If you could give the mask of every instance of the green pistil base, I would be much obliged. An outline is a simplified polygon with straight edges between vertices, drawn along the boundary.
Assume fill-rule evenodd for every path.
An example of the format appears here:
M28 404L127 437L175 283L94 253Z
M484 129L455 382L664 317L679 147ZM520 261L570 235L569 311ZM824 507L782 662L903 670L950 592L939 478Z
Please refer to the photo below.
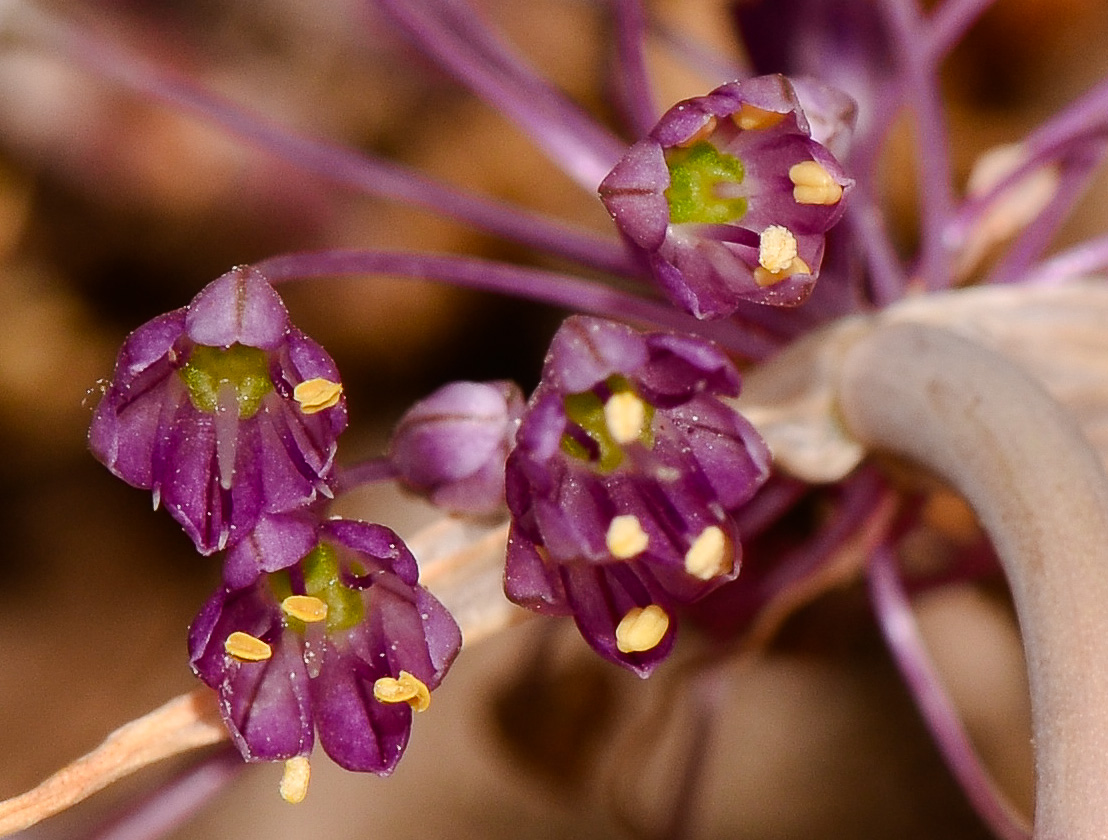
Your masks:
M341 581L337 551L327 543L320 543L301 561L304 580L304 594L318 598L327 605L326 629L328 633L346 630L361 622L364 617L364 603L360 593L344 585ZM271 575L269 581L271 590L276 600L281 601L293 593L289 580L288 572L278 572ZM306 630L304 622L288 615L285 620L289 628L302 633Z
M613 438L604 414L604 402L594 390L568 395L563 400L564 409L568 421L577 426L597 445L600 454L596 458L581 442L568 435L563 435L560 446L563 452L576 459L591 462L594 468L604 474L609 474L619 467L624 458L624 448ZM653 408L647 403L644 429L638 440L649 449L653 444L652 422ZM633 385L621 376L611 376L605 383L611 394L634 391Z
M666 163L670 173L671 185L665 192L670 211L671 223L724 224L734 222L742 218L747 212L747 200L741 197L730 198L719 195L719 184L740 184L744 177L744 168L741 159L722 153L708 141L701 141L688 148L676 148L665 151Z
M194 349L189 359L179 372L187 387L191 401L198 410L209 413L216 413L219 403L220 388L228 384L234 388L240 419L248 419L259 411L262 399L274 389L269 372L269 361L266 352L260 349L236 344L227 349L199 345Z

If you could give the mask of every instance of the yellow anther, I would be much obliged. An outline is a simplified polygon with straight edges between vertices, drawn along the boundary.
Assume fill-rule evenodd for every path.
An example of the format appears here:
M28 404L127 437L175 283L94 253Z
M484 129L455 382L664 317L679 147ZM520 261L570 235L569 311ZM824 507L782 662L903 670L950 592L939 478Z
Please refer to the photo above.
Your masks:
M285 598L281 604L281 608L287 615L308 623L326 620L328 609L327 603L313 596L301 595L292 595Z
M638 439L642 433L646 418L646 408L644 402L631 391L623 391L615 394L608 399L603 408L606 426L613 439L621 445L626 445Z
M310 777L310 766L308 758L304 756L296 756L286 761L283 775L279 789L281 797L290 804L297 804L303 801L307 793Z
M272 655L272 649L270 645L258 638L241 631L235 631L230 634L226 640L224 646L226 652L237 659L254 662L268 660Z
M629 559L645 551L649 543L648 534L644 531L638 518L630 514L615 516L611 521L606 534L606 546L610 554L617 559Z
M688 148L710 137L717 127L718 122L716 116L710 116L707 121L688 138L676 144L680 148Z
M303 414L314 414L336 405L341 397L343 389L341 384L322 378L313 378L302 382L295 386L293 395Z
M743 104L739 111L732 115L732 119L739 128L746 130L768 129L777 125L785 118L785 114L760 108L749 104Z
M761 232L759 246L759 266L754 269L754 280L761 287L771 286L797 274L811 274L810 269L806 263L797 256L798 244L796 238L788 228L780 225L771 225Z
M790 277L797 275L811 275L811 269L804 261L797 257L790 262L786 268L777 273L770 272L760 266L755 268L753 274L755 282L762 287L772 286Z
M789 169L789 178L794 185L793 196L796 203L808 205L834 205L842 198L843 190L826 169L818 161L810 160L796 164Z
M780 225L770 225L762 231L760 235L758 260L761 267L772 274L778 274L789 267L798 254L798 246L797 239L788 228Z
M627 612L616 628L615 635L617 649L623 653L645 652L652 649L660 643L669 628L669 615L656 604L651 604L644 608L633 608Z
M723 574L731 572L733 568L733 554L729 539L723 530L716 525L706 527L693 543L685 555L684 561L685 569L690 575L706 581Z
M383 677L375 681L373 689L374 696L378 701L386 703L394 703L407 702L415 712L422 712L430 706L430 692L426 685L416 677L408 672L401 670L399 678Z

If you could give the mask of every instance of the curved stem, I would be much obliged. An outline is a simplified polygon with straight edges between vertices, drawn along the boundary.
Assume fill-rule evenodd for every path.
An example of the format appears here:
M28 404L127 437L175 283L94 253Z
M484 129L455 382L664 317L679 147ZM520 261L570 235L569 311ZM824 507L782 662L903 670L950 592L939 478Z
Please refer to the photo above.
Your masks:
M275 284L310 278L358 274L387 274L448 283L462 287L505 294L606 317L694 332L715 341L732 352L749 359L762 359L777 349L777 343L754 325L747 326L729 321L701 322L665 304L575 276L477 258L392 251L338 249L275 256L256 263L254 267Z
M1108 653L1108 482L1099 459L1071 416L1025 373L1001 355L942 329L912 324L890 324L877 327L854 345L845 357L839 387L841 416L851 434L865 445L915 460L952 483L974 507L1004 566L1019 617L1029 674L1036 759L1036 840L1081 840L1104 837L1108 819Z

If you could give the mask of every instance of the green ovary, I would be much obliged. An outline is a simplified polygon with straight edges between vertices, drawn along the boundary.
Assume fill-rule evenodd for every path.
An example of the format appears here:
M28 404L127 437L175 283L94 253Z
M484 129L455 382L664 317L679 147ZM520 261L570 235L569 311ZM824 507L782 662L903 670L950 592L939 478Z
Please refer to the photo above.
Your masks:
M567 395L563 401L564 409L568 422L577 426L596 444L599 454L596 458L581 442L566 434L561 439L561 449L568 455L580 460L591 461L600 472L606 474L613 472L623 462L624 449L613 437L608 427L604 412L604 404L598 394L591 391ZM646 403L646 414L643 431L638 441L649 449L653 444L652 420L654 408ZM635 388L623 377L616 375L609 378L605 383L613 394L629 391L633 393Z
M228 348L201 346L195 348L188 361L178 372L187 386L191 402L198 410L214 414L219 406L219 390L228 385L234 389L240 419L249 419L259 410L263 397L273 390L267 354L261 349L235 344Z
M329 633L348 629L359 623L364 618L364 603L360 593L344 585L340 579L338 558L335 549L326 543L320 543L302 561L305 586L305 594L318 598L327 604L326 628Z
M666 161L672 184L665 191L672 223L724 224L742 219L747 210L746 198L721 195L720 185L739 185L744 179L744 169L741 159L722 153L707 141L702 141L686 149L677 148L666 151Z

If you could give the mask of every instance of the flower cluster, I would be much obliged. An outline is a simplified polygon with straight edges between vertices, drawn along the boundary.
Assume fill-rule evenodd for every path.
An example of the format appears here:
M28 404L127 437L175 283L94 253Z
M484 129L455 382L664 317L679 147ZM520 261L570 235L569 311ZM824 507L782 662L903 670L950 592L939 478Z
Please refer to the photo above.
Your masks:
M202 680L219 692L222 712L237 746L248 760L286 760L309 755L316 730L326 754L347 769L388 774L395 766L408 742L412 710L423 710L461 645L459 629L444 607L418 583L416 560L397 535L383 526L345 520L328 520L318 525L316 545L296 564L284 570L259 576L252 584L234 589L224 586L205 604L189 631L190 662Z
M77 48L83 60L147 94L187 105L286 161L358 189L440 213L588 270L587 278L473 258L380 251L331 251L271 258L259 266L277 280L380 271L513 294L576 311L555 334L538 385L528 401L511 382L454 382L420 401L402 417L385 456L335 475L336 440L348 421L338 372L325 350L292 327L282 302L259 269L237 268L210 284L188 306L155 319L128 337L88 434L93 453L124 481L153 492L205 556L223 551L223 583L194 620L188 638L192 669L215 692L231 738L247 761L286 761L285 798L302 798L315 739L339 765L364 772L391 773L408 743L413 712L424 709L461 647L461 631L443 605L420 585L416 559L386 526L327 517L332 495L361 483L386 478L454 516L477 517L493 539L508 531L503 585L507 598L538 613L569 616L598 654L645 677L670 653L691 605L726 614L728 629L745 626L769 604L790 606L838 573L838 557L870 555L874 604L885 627L906 627L892 568L905 513L880 471L857 468L861 442L832 479L797 472L783 456L771 482L768 446L735 407L741 380L732 355L757 365L755 385L772 378L790 392L824 361L825 345L799 340L816 326L892 304L920 289L956 291L1001 240L1029 227L982 282L1054 280L1108 264L1108 241L1094 241L1044 263L1037 260L1093 166L1108 107L1104 85L1025 141L1005 174L960 203L956 194L938 82L940 60L988 2L935 5L780 0L727 5L747 37L752 72L788 71L738 80L674 105L656 121L644 46L650 31L638 3L613 4L622 113L637 140L629 145L553 89L458 0L374 0L373 6L439 63L510 118L609 211L616 230L607 238L416 175L405 183L402 165L288 134L179 81L109 67L111 50ZM920 189L919 256L907 265L886 228L873 182L895 121L906 106L914 112ZM913 691L926 699L943 696L910 638L888 633ZM972 752L943 702L920 705L957 770ZM806 452L827 428L849 427L847 403L819 385L818 430L797 445ZM1000 836L1019 836L989 785L969 774L986 818L1000 822ZM1042 174L1053 184L1036 207L1023 187ZM1040 788L1045 803L1056 790L1083 802L1047 774ZM847 213L849 230L828 247L827 234ZM900 339L868 346L874 360ZM917 409L903 434L916 439ZM655 326L642 332L608 318ZM809 303L796 315L771 309ZM850 145L860 108L860 143Z
M512 515L506 567L506 589L510 599L544 613L572 614L585 639L602 655L645 676L670 651L675 633L674 607L697 599L739 574L739 539L729 513L749 499L768 475L769 452L753 427L721 398L737 396L740 376L721 349L697 337L670 333L641 333L609 321L574 315L558 330L545 363L542 382L532 397L507 464L507 499Z
M153 492L156 507L163 503L204 555L226 548L251 534L262 518L298 510L332 494L326 482L333 467L337 438L348 422L336 365L322 347L291 326L285 305L263 276L251 268L236 268L209 284L187 306L156 318L131 333L120 351L112 381L96 409L88 438L94 455L122 480Z
M634 145L600 185L600 197L623 235L641 251L659 284L675 305L703 319L731 315L742 300L788 306L801 303L812 291L823 256L825 232L838 221L844 210L843 198L853 184L829 150L811 137L811 129L792 83L782 75L771 75L725 84L707 95L678 103L665 114L647 137Z
M412 710L423 710L461 646L460 630L448 612L418 581L417 562L400 538L385 526L324 517L331 496L337 437L348 422L341 384L334 362L320 346L291 326L285 305L264 277L252 268L236 268L209 284L185 307L154 319L131 334L121 349L113 378L95 412L89 435L91 450L117 477L154 493L155 505L163 503L204 555L225 549L222 585L195 619L188 638L193 671L219 694L221 713L235 743L248 761L287 761L282 795L295 802L306 793L309 754L317 731L324 750L344 768L386 774L393 770L408 741Z

